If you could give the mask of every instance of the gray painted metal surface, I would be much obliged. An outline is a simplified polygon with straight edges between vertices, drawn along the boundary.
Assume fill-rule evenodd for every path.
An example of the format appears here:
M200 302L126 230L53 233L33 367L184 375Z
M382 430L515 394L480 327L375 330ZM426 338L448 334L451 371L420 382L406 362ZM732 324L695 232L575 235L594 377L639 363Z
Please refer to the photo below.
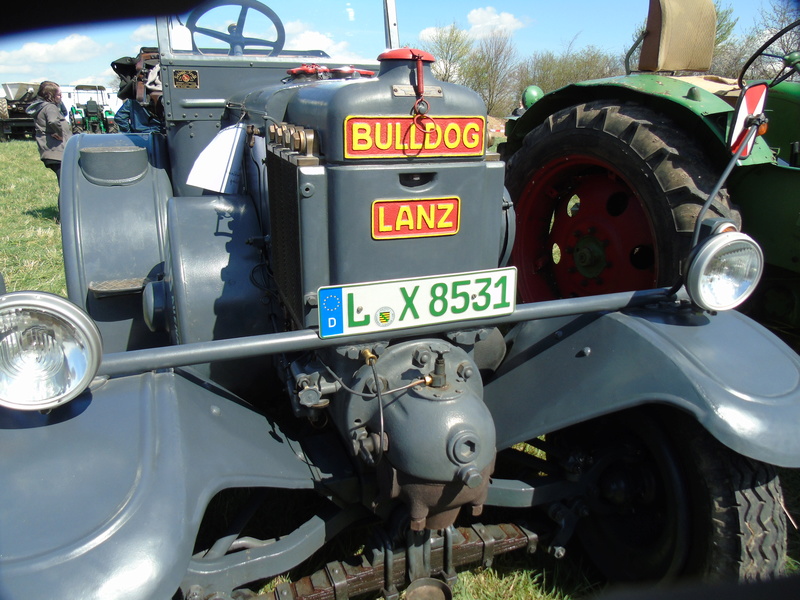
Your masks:
M580 316L532 321L520 325L506 337L512 342L509 355L485 389L486 401L497 424L499 449L601 415L644 404L669 404L695 416L716 438L735 451L761 461L787 467L800 467L800 443L795 428L800 419L800 358L770 332L734 310L712 316L685 311L649 310L645 308L611 313L591 313ZM520 404L520 390L524 390L525 402Z
M161 58L166 134L74 136L64 157L61 215L69 297L98 323L107 346L98 377L84 396L47 414L0 411L3 456L0 478L13 501L0 504L0 598L63 596L67 598L169 598L176 592L227 593L237 586L287 571L364 515L386 525L404 502L417 529L437 528L464 507L550 505L574 490L564 479L543 490L512 479L488 483L499 449L599 416L646 404L664 404L692 414L711 434L736 452L774 464L800 468L800 444L793 430L800 417L800 359L773 336L737 312L708 316L662 289L525 304L505 316L323 339L318 334L317 292L319 287L493 269L506 261L515 223L502 187L504 165L482 147L475 154L354 158L348 151L346 124L349 117L409 118L425 77L430 115L485 119L485 106L474 92L435 80L430 66L410 57L385 60L377 77L338 80L284 79L300 57L203 56L162 49ZM210 500L220 491L244 487L313 492L327 505L281 539L245 540L245 551L227 553L238 532L227 533L195 555L195 540ZM451 234L381 240L375 233L373 206L376 201L408 202L454 197L461 201L459 229ZM248 128L243 177L232 195L205 191L184 183L196 157L223 127L237 122ZM394 1L386 3L387 41L398 45ZM179 78L201 70L201 85L181 87ZM275 421L253 406L285 409ZM303 131L308 149L294 148L294 131ZM416 577L428 575L421 560L410 569ZM159 38L168 38L166 21L160 20ZM432 501L416 488L434 489Z
M229 487L258 486L310 490L315 482L298 443L284 435L278 425L246 407L178 375L150 373L106 382L77 400L46 415L38 413L21 413L0 409L4 459L0 468L5 500L0 515L0 598L46 598L56 592L63 598L171 598L184 576L205 506L215 493Z

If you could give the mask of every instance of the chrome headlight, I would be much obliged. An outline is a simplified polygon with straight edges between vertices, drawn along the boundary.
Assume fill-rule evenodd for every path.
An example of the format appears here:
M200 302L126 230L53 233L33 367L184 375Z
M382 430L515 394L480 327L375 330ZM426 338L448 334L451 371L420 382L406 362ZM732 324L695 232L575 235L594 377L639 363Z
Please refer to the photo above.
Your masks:
M48 410L72 400L86 389L93 379L100 365L102 354L101 336L95 323L81 310L61 297L41 292L13 292L0 297L0 406L22 410Z
M711 311L729 310L735 308L745 301L753 292L763 272L763 254L759 245L747 235L737 231L727 231L710 237L697 247L690 260L685 281L687 290L693 301L701 308Z

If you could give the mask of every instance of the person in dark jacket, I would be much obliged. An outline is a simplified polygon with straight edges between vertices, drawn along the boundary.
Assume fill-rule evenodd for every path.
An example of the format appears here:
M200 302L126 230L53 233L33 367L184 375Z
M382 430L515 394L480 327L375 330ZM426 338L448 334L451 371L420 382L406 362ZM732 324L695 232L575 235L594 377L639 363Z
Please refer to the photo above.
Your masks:
M32 115L34 119L35 138L37 142L39 153L44 166L54 171L60 185L60 171L65 145L72 133L66 110L61 99L61 92L58 84L51 81L42 81L39 87L36 100L26 109L27 113Z
M153 132L158 132L163 130L163 123L158 119L135 99L127 97L116 113L114 119L118 127L120 132L144 133Z

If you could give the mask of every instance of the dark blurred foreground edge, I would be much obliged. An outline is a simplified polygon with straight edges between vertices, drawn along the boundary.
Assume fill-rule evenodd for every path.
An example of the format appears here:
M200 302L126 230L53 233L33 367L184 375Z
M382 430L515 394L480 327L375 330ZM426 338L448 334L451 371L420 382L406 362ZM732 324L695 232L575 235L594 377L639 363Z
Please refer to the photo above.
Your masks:
M68 26L72 24L77 24L128 19L154 17L156 12L164 14L169 13L183 13L200 4L202 0L165 0L156 4L150 3L111 3L99 0L84 0L78 3L45 1L37 5L42 8L37 10L35 20L19 18L8 18L0 19L0 35L19 33L29 30Z

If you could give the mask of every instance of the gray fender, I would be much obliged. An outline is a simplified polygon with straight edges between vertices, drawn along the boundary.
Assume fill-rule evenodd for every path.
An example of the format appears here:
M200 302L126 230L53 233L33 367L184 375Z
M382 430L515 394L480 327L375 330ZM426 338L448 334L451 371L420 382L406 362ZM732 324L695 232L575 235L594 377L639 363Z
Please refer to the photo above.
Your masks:
M208 501L220 490L233 487L313 488L314 481L308 465L303 462L298 445L265 417L186 378L174 373L147 374L113 380L48 414L15 412L0 408L0 479L3 489L0 505L0 598L15 598L148 599L173 597L187 570L198 528Z
M643 309L527 322L514 328L507 337L511 344L509 355L485 388L485 399L497 425L499 449L605 414L644 404L668 404L691 414L718 440L736 452L761 461L785 467L800 467L800 438L796 429L800 419L800 357L763 327L735 311L712 315Z
M163 273L167 199L172 195L164 137L159 134L112 134L98 135L83 134L71 137L64 152L59 203L67 292L71 301L88 312L102 330L105 351L112 352L166 345L170 341L164 333L152 333L143 321L141 292L146 281L159 278Z

